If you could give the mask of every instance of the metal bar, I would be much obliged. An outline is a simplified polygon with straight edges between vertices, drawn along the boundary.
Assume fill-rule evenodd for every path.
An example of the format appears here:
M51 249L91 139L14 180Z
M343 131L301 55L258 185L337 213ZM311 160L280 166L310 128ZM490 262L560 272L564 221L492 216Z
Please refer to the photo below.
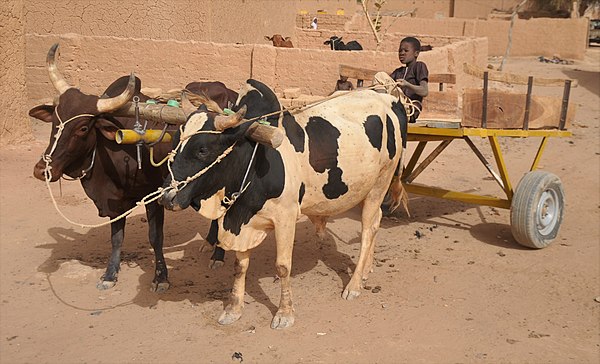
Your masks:
M544 137L542 140L535 157L531 167L530 170L530 171L534 171L536 169L546 145L547 141L547 137Z
M402 181L406 183L411 183L417 176L425 170L427 166L431 164L435 159L452 141L452 139L446 140L441 142L423 161L411 174Z
M508 174L506 167L498 141L497 136L489 136L488 138L490 142L494 155L499 172L503 182L504 182L504 190L509 200L512 200L513 193L512 186L509 179Z
M524 131L529 129L529 123L530 111L532 92L533 81L533 77L529 75L528 80L526 99L525 111L523 127Z
M485 158L475 145L473 143L468 136L463 137L463 138L470 147L475 154L483 164L488 171L494 178L503 190L504 190L504 184L502 180L500 175L494 170L492 166Z
M404 170L401 177L402 181L411 173L416 165L427 143L426 141L420 141L417 146L410 159L408 164Z
M487 129L487 110L488 88L488 84L489 72L485 71L487 72L484 72L483 83L483 87L482 108L482 118L481 127L485 129L486 127Z
M408 127L408 141L422 140L422 136L432 137L433 136L439 136L461 138L466 135L470 136L487 137L493 135L507 137L569 137L573 135L570 130L547 129L532 129L528 130L516 129L487 129L466 127L462 128L433 128L421 126L416 126L411 123Z
M559 128L560 130L564 130L565 128L567 114L569 98L570 94L571 82L571 80L565 80L564 90L563 95L561 113L560 117Z
M404 187L407 192L419 195L469 203L479 205L490 206L499 208L510 209L511 204L510 200L489 196L485 196L467 193L448 190L436 187L434 187L418 184L405 184Z

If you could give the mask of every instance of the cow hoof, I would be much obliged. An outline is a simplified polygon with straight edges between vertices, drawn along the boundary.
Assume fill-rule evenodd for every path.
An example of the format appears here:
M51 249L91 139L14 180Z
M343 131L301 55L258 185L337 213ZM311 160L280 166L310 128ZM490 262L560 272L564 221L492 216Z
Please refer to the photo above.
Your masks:
M168 282L163 282L157 283L159 282L153 282L151 286L151 291L157 293L163 293L167 291L170 287L170 283L167 281Z
M342 298L348 300L352 300L360 296L360 291L355 291L347 289L346 289L343 291Z
M294 324L294 318L293 314L289 313L286 314L278 312L274 317L271 323L271 328L274 329L284 329L290 327Z
M217 269L223 266L224 266L224 261L216 260L210 260L209 264L209 268L212 269Z
M106 290L112 288L116 285L116 281L103 281L105 280L98 282L96 286L98 290Z
M221 315L218 320L219 324L224 325L228 325L233 323L239 319L242 315L241 313L240 313L224 311Z

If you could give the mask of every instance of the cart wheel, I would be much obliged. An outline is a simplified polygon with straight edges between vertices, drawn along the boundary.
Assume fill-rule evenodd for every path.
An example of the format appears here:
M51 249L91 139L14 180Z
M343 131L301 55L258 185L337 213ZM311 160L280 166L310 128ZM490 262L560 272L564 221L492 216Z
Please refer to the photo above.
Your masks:
M549 245L557 235L563 218L564 202L564 194L562 183L558 177L552 173L541 171L533 171L526 174L519 183L512 200L511 209L511 226L512 234L519 244L532 248L543 248Z

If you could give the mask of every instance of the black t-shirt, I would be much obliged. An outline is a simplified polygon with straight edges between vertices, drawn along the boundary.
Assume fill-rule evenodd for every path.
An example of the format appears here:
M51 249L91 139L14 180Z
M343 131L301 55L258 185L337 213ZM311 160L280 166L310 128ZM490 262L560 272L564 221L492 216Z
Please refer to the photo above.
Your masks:
M409 83L415 85L420 85L422 81L428 82L428 70L426 64L420 61L417 61L409 67L405 66L398 68L389 75L396 81L403 79ZM411 89L407 87L402 87L402 90L408 98L414 101L418 101L418 106L422 109L422 103L423 97L418 95ZM419 111L415 111L415 114L411 118L411 122L414 122L419 115Z

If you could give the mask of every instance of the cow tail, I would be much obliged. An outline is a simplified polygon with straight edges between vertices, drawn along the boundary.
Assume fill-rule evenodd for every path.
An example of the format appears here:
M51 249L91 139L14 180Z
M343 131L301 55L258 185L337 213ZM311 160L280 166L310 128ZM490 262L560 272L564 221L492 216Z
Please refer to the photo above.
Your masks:
M408 207L408 194L402 183L401 176L404 168L403 163L403 158L406 148L403 148L402 154L395 172L389 187L388 193L391 198L392 203L389 208L389 211L392 212L396 210L399 206L402 206L404 210L410 218L410 213Z

